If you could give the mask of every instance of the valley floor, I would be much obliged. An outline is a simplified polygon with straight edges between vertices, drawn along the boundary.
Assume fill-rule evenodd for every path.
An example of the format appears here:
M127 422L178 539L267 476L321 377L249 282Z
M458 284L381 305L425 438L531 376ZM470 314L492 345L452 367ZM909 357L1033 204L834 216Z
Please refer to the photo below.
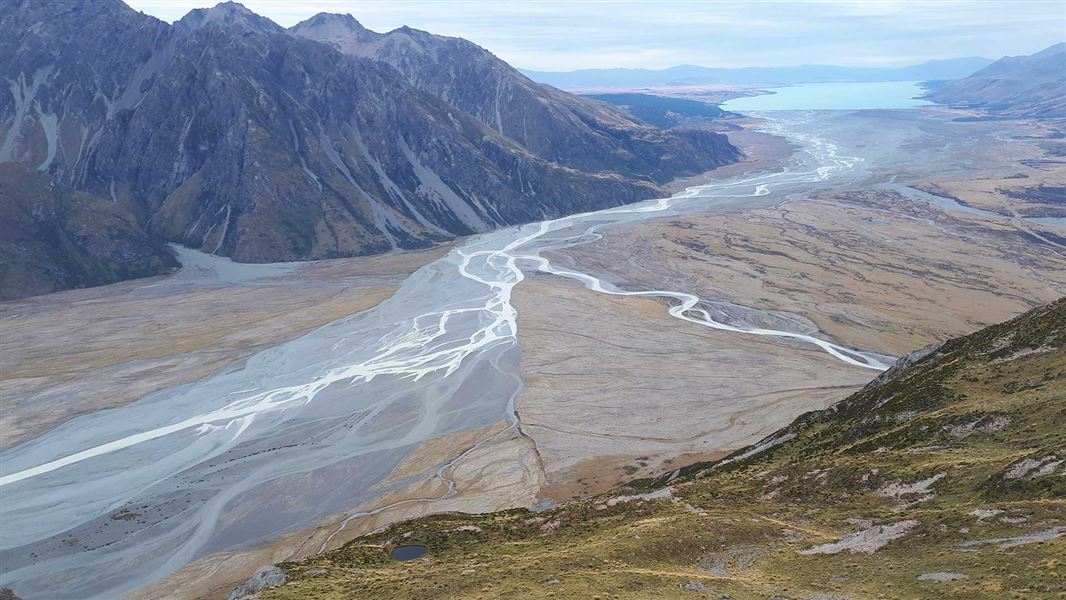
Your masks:
M374 305L388 297L408 274L445 253L446 247L432 250L353 259L267 265L241 264L186 249L178 253L185 266L177 275L143 279L1 303L0 377L5 407L0 421L3 434L0 447L14 446L77 416L133 402L154 391L201 379L260 350Z
M780 317L810 324L837 343L894 356L1007 319L1066 294L1066 232L1051 217L1066 217L1066 208L1038 190L1066 177L1066 161L1049 125L955 122L953 113L931 110L842 115L827 136L842 142L843 152L867 157L866 175L829 190L657 219L604 231L600 241L548 253L554 263L575 265L632 289L684 290L707 298L774 311ZM824 408L858 390L877 373L847 365L809 346L703 328L672 318L661 300L606 295L587 290L568 279L536 273L514 288L525 386L517 400L517 429L504 422L424 440L382 483L382 496L268 544L200 558L132 598L219 597L261 565L309 556L398 521L441 511L481 512L552 504L601 493L636 478L656 476L698 461L717 459L788 424L801 413ZM243 360L253 352L376 304L390 295L408 273L444 254L440 250L308 264L231 282L212 276L138 281L3 304L4 447L16 445L74 416L134 401L149 392L195 380ZM727 170L777 168L791 148L748 125L734 137L750 159ZM767 521L744 535L832 539L819 522L796 534L801 518L785 524ZM720 519L708 526L700 508L657 511L654 518L684 527L721 528ZM626 565L622 581L673 577L660 566L645 573ZM722 577L712 570L685 574L695 590ZM444 457L458 457L432 478L421 477ZM590 570L623 568L583 556ZM723 566L739 558L722 549ZM643 520L625 536L642 536Z
M860 135L889 126L904 131L881 139L876 172L849 187L752 207L651 220L606 231L603 240L552 253L553 261L577 264L634 288L674 289L807 318L838 342L897 355L1006 319L1066 294L1066 254L1055 226L966 210L923 194L922 189L963 180L1014 207L1027 205L1003 191L1003 182L1020 188L1045 185L1066 173L1066 160L1054 158L1054 129L1031 123L954 123L957 114L931 111L850 116L858 139L848 138L856 155L868 149ZM826 407L858 390L873 374L843 364L808 348L694 327L666 315L666 306L655 300L605 296L553 276L535 275L515 289L526 386L517 403L523 436L511 432L456 464L449 475L461 493L442 501L406 501L440 496L442 482L424 483L357 509L376 514L349 521L339 533L340 518L298 535L300 551L235 558L248 573L255 566L334 546L398 520L441 511L481 512L599 494L632 479L656 475L693 462L721 457L778 429L801 413ZM788 144L756 131L753 122L732 137L749 154L746 162L724 168L721 173L774 168L792 152ZM452 435L426 442L423 453L458 454L480 435ZM230 572L208 557L186 571L198 582L206 572Z

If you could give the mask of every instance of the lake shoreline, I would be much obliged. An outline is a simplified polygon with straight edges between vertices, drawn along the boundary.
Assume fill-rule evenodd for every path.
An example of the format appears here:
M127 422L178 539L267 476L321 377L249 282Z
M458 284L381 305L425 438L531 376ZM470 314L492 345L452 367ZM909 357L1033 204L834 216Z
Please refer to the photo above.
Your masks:
M905 109L936 105L931 101L921 98L927 91L919 81L887 81L883 82L842 82L808 83L775 87L763 94L730 99L720 105L724 110L740 113L785 110L851 110L874 109Z

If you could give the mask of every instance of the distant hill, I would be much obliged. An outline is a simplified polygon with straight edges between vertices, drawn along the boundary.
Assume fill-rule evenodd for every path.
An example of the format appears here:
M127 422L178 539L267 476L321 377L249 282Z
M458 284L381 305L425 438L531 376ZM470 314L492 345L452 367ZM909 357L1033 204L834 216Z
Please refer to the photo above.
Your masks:
M1066 300L1060 300L1008 321L912 354L861 391L823 411L808 412L787 427L719 461L692 465L602 496L571 502L536 513L522 509L479 515L448 513L401 522L304 561L281 564L276 579L286 582L252 597L268 600L386 598L530 598L805 599L1054 598L1066 585L1061 559L1066 551L1066 476ZM428 547L429 559L405 562L388 559L392 548L412 543Z
M618 93L614 94L592 94L584 96L625 108L635 117L647 123L663 128L673 127L693 119L713 119L728 114L716 105L694 100L636 93Z
M783 84L854 81L919 81L952 79L964 77L989 65L994 61L980 56L932 61L900 68L864 68L826 65L809 65L788 67L714 68L690 65L678 66L660 70L640 69L591 69L568 72L550 72L525 70L521 71L535 81L568 90L599 88L625 88L714 83L759 84Z
M977 109L1003 116L1066 118L1066 43L1059 43L1032 55L1003 58L967 77L931 86L932 90L928 98L940 103Z

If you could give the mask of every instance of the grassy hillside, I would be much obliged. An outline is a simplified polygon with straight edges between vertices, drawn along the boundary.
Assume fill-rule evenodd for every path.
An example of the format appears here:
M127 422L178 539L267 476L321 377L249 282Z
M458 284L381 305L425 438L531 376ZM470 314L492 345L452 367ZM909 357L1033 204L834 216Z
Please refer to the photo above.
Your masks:
M418 598L783 598L821 600L885 598L1061 598L1066 585L1066 466L1066 299L949 343L925 356L912 356L910 365L893 371L829 410L804 415L784 430L720 462L695 465L608 495L535 513L519 510L483 515L445 514L404 522L304 562L283 564L287 583L262 591L262 599ZM428 545L428 557L403 563L388 559L390 549L400 543Z

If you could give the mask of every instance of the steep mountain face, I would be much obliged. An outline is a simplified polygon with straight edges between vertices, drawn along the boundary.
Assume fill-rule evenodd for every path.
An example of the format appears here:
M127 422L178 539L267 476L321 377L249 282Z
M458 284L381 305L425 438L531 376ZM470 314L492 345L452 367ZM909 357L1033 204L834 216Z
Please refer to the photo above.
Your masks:
M1051 118L1066 118L1066 43L1059 43L1033 55L1003 58L983 69L965 78L945 82L936 86L928 97L936 102L973 108L1004 116Z
M12 164L0 164L0 300L10 300L65 289L94 286L126 279L166 273L178 268L178 263L161 243L150 238L128 212L108 200L71 190L65 186L52 182L47 175Z
M1066 490L1066 299L915 355L862 390L829 409L806 414L786 428L720 461L693 465L612 493L532 513L523 509L483 515L444 514L403 522L306 561L281 564L261 600L365 598L483 597L815 599L872 598L1051 598L1066 585L1060 559L1066 549L1066 520L1061 509ZM389 552L398 545L426 545L430 559L404 562L389 559Z
M83 180L91 152L109 121L129 112L140 100L171 46L172 30L166 23L136 13L120 2L106 1L96 3L19 1L0 12L0 74L5 78L5 93L0 93L0 121L3 125L0 162L21 162L71 184Z
M350 15L320 14L294 26L290 31L295 35L329 44L350 55L371 58L393 66L411 85L463 111L543 159L584 171L608 171L663 183L685 172L696 172L737 160L738 154L721 135L705 131L666 132L633 119L629 114L610 105L575 96L535 83L481 47L462 39L435 35L406 27L382 34L365 29Z
M663 193L655 183L736 159L736 150L718 138L707 138L702 150L692 141L629 121L624 124L654 157L637 159L616 144L581 142L583 134L564 131L569 127L589 127L577 117L553 125L559 133L545 146L574 137L585 162L562 160L569 148L556 155L531 150L533 134L521 142L485 124L484 113L467 114L471 104L429 86L417 86L385 61L351 53L293 34L233 2L192 12L173 26L133 11L118 0L46 2L17 0L0 19L0 69L9 93L0 93L1 159L40 171L69 186L108 199L131 214L152 237L252 262L336 257L416 247L497 227L631 202ZM482 55L457 52L447 58L454 69L481 73ZM493 97L507 128L523 110L515 96ZM390 45L388 56L399 62L404 49ZM422 54L411 48L412 63L422 64ZM594 111L599 105L576 99L577 104ZM611 134L597 131L592 137L609 140ZM477 47L455 39L457 48ZM510 69L496 60L490 69ZM529 122L531 131L546 124Z

